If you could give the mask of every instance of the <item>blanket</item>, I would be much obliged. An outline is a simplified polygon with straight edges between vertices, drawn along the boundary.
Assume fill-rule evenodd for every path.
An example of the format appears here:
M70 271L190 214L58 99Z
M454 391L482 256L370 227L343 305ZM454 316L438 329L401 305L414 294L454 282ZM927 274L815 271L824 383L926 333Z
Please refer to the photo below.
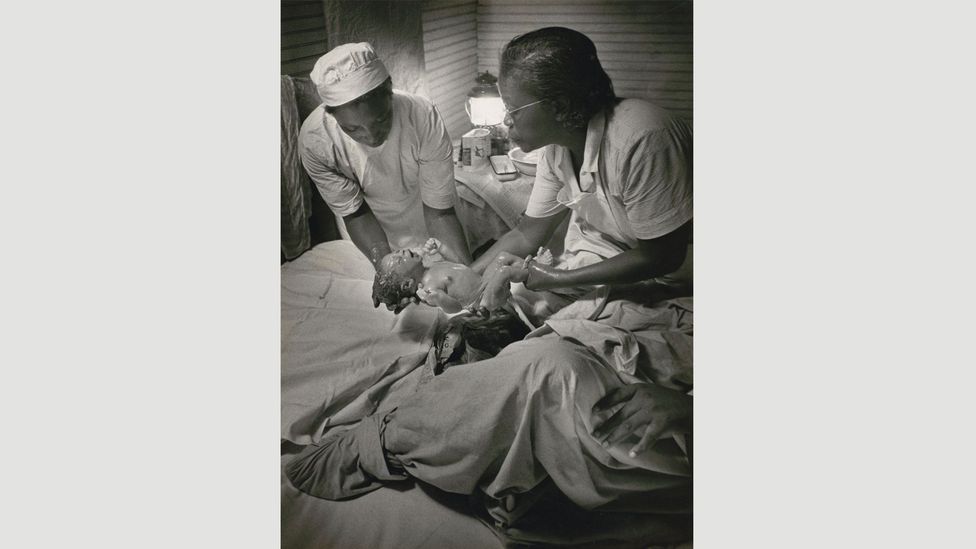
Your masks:
M318 441L334 429L349 428L367 415L395 407L429 380L431 356L447 323L443 312L424 306L410 306L399 315L371 306L372 267L350 241L323 243L281 268L282 336L281 437L300 446ZM686 392L692 389L692 299L674 299L646 307L626 300L609 301L604 293L561 309L528 338L564 338L584 344L622 379L657 383ZM447 540L458 528L482 539L471 546L486 547L494 544L465 512L452 514L439 503L418 493L416 488L384 487L374 495L347 502L325 502L299 493L283 481L283 546L306 547L322 542L345 547L357 540L360 522L349 517L361 512L375 517L376 546L398 547L396 540L419 539L443 534ZM513 506L494 497L516 485L520 473L513 469L483 480L478 494L488 499L477 503L484 521L504 540L550 540L561 530L567 542L589 539L570 525L582 525L590 515L572 515L571 524L556 525L548 515L524 515L528 510L537 508L532 498L543 492L534 491ZM439 517L433 522L399 521L392 501L408 501L426 516ZM655 456L654 468L690 472L689 465L680 452ZM635 531L635 524L609 523L613 533L582 528L603 541L623 531ZM672 525L651 524L638 517L642 528L660 532ZM629 461L625 455L612 451L604 458L623 465ZM515 359L507 355L496 358L495 362ZM498 528L499 520L509 527Z

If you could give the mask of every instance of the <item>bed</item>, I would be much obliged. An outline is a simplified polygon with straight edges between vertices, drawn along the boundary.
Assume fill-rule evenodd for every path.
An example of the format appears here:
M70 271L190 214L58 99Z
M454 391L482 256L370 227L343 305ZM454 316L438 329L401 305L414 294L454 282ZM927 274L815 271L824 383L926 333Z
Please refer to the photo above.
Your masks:
M434 375L431 350L435 335L446 320L442 312L425 306L411 306L399 315L371 306L372 267L350 241L340 240L321 244L281 267L282 398L281 402L282 464L305 445L337 428L343 428L421 388ZM470 549L514 546L479 517L469 497L446 493L418 482L404 481L347 501L331 502L296 491L281 474L282 548L356 548L463 547ZM651 309L637 305L584 300L568 308L563 317L544 327L551 337L573 337L604 351L607 363L664 384L690 389L691 377L691 300L666 309ZM614 328L603 335L586 323L591 316Z

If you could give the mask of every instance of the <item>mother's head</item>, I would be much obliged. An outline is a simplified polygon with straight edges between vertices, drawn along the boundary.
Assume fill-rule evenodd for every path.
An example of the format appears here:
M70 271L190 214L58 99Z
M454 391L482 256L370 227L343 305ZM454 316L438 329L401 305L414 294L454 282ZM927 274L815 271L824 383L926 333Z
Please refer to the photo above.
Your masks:
M562 141L566 133L585 132L589 120L597 113L614 105L616 100L611 81L598 60L594 43L582 33L564 27L546 27L514 38L505 47L501 55L499 89L508 111L505 122L510 128L510 137L527 152L544 145Z

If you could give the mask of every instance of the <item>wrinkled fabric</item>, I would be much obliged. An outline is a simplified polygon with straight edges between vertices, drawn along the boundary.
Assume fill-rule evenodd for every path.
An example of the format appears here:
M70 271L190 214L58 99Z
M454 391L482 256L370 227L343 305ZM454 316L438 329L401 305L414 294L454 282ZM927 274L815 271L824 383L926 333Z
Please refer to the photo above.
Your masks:
M636 373L638 378L647 380L671 389L690 392L693 386L693 298L683 297L664 301L650 307L623 300L610 301L593 319L599 323L615 327L633 334L640 350L637 356Z
M402 481L349 500L331 501L310 496L297 490L285 477L284 466L293 459L294 455L284 455L280 482L281 520L281 549L288 549L501 549L505 546L493 533L491 529L469 513L466 496L443 493L421 483Z
M515 343L491 360L450 368L426 384L423 389L404 399L392 413L385 434L385 448L397 458L411 476L453 493L483 493L494 526L503 530L518 525L518 517L533 508L538 495L533 491L549 479L572 504L584 509L601 508L637 498L641 514L686 514L691 512L691 468L686 455L673 437L659 440L648 452L631 459L626 452L638 441L635 435L605 449L590 434L595 419L590 409L606 392L627 382L587 347L552 336Z
M280 205L281 227L281 250L286 259L293 259L310 247L310 232L308 222L311 212L310 180L301 165L298 149L298 136L302 121L299 116L294 87L291 77L282 74L281 79L281 201Z
M576 320L568 319L564 320L552 320L545 322L559 338L575 340L588 347L619 373L625 373L631 376L635 376L639 348L636 336L629 332L591 320L580 319Z
M686 536L691 510L691 468L685 451L684 436L662 439L643 455L631 459L626 452L638 439L634 435L605 450L590 434L593 422L592 405L612 388L631 382L650 382L683 392L692 390L693 299L680 297L648 307L621 300L606 302L595 299L562 310L532 338L511 345L493 359L448 369L417 392L400 401L386 428L386 449L396 456L412 476L450 492L480 494L483 517L505 540L558 542L589 540L639 539L659 543L678 541ZM626 352L613 352L620 339L630 341ZM582 509L625 514L601 516L584 514ZM638 349L636 361L630 360L634 342ZM576 516L567 524L553 518ZM584 328L595 328L602 325L591 336ZM562 338L555 328L574 338Z
M626 452L638 440L633 436L605 450L590 434L593 422L592 405L608 391L635 379L681 390L692 389L692 299L673 299L650 307L622 301L589 301L575 308L566 307L554 319L571 327L580 318L600 324L632 334L639 348L633 376L614 367L608 355L561 337L555 331L511 345L493 359L448 368L440 375L421 376L430 357L433 335L440 329L435 310L411 306L399 316L361 303L370 298L363 284L372 278L372 267L350 242L322 244L282 269L282 436L303 444L318 442L336 427L347 428L371 413L386 419L385 446L414 478L452 493L478 495L482 519L508 542L559 542L592 540L601 547L608 540L640 540L644 545L685 540L691 509L691 466L678 438L661 439L644 455L631 459ZM378 454L379 443L374 439L356 443L363 453ZM355 350L369 346L382 360L358 356ZM329 357L346 352L350 363L340 364ZM346 349L336 338L351 338ZM373 464L382 456L374 455L364 459ZM401 361L392 367L383 360Z

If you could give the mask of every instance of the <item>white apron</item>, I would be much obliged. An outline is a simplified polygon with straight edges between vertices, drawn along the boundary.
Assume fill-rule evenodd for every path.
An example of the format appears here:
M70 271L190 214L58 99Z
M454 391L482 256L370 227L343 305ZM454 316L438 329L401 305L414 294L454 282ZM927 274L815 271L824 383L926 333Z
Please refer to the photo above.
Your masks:
M581 182L577 182L575 177L570 179L557 196L557 201L572 210L564 246L564 252L557 262L559 268L576 269L590 265L637 247L637 239L626 220L626 214L622 204L607 193L604 184L595 180L591 173L583 173ZM591 190L583 191L584 186Z
M572 210L565 241L565 252L556 260L556 267L566 269L576 269L596 263L638 246L638 241L627 219L624 206L619 199L610 195L602 179L595 179L591 173L583 173L579 183L575 177L570 179L557 196L557 201ZM691 281L693 249L689 243L685 261L677 271L651 280L659 284L676 285Z

